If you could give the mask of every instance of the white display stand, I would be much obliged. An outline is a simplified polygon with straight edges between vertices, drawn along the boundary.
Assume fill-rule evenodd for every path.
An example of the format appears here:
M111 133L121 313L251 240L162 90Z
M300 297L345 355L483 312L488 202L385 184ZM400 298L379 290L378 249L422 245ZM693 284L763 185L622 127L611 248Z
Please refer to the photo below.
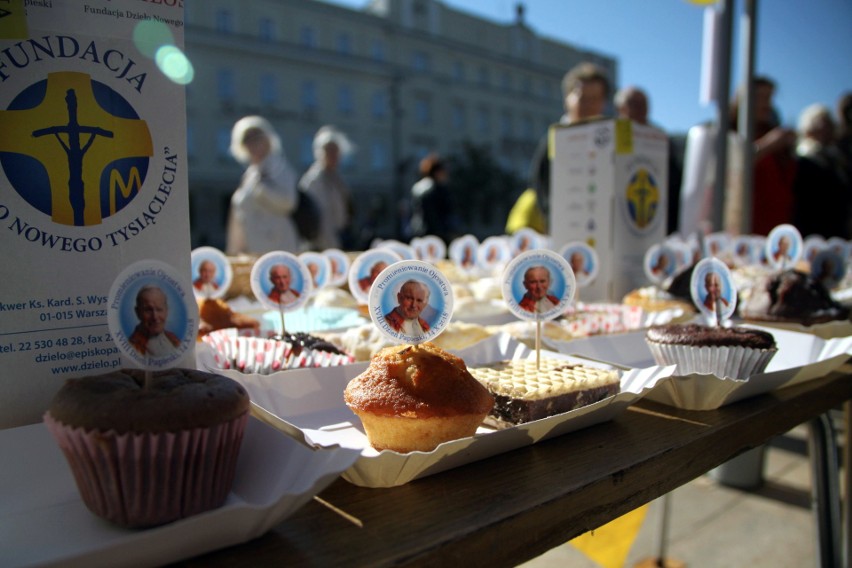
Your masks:
M551 161L551 182L549 223L553 245L556 250L570 241L584 241L595 249L600 259L600 270L595 280L582 290L582 301L619 301L631 290L648 284L643 268L643 258L647 248L665 238L668 200L668 139L662 131L625 120L606 119L574 125L552 125L549 134L549 149Z

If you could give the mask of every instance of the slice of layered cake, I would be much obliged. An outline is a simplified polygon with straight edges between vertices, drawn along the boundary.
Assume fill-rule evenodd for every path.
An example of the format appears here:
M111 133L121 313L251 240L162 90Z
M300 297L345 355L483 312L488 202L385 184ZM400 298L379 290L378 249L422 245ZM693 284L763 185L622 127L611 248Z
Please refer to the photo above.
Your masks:
M499 428L503 428L544 418L576 409L599 401L616 394L620 391L620 378L617 371L585 366L558 359L542 359L538 368L535 360L516 360L502 361L485 366L468 368L472 375L483 384L495 398L495 405L485 423Z

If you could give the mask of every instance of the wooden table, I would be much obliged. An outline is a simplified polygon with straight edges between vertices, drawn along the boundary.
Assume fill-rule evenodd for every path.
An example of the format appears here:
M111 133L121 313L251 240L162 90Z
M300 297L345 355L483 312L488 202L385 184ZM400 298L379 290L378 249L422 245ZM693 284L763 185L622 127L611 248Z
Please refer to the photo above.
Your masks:
M643 400L612 421L390 489L359 488L339 478L319 497L364 523L361 528L314 500L259 539L182 562L179 566L411 566L514 566L674 490L747 449L753 448L852 399L852 368L848 366L826 377L740 402L712 411L683 411Z

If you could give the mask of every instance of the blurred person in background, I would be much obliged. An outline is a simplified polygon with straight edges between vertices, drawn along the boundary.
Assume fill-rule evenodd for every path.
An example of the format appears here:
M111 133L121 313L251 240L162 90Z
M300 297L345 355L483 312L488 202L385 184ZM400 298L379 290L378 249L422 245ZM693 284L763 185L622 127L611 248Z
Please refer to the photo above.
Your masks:
M776 225L793 222L793 185L796 167L795 152L796 132L780 125L780 120L773 104L776 86L773 80L764 76L758 76L753 79L754 113L754 161L751 229L754 234L767 235ZM732 102L729 111L729 127L731 131L737 132L742 90L739 90Z
M258 116L247 116L237 121L232 129L230 151L237 161L247 166L240 183L232 197L228 219L226 253L232 255L247 253L261 254L274 250L299 251L299 240L295 225L290 216L297 202L296 176L282 149L280 139L274 128L265 118Z
M442 239L445 243L450 242L455 235L455 209L450 191L447 185L449 174L445 161L435 153L431 153L422 159L419 165L419 169L421 177L413 186L411 190L411 205L410 230L412 237L422 237L428 235L435 235Z
M614 97L614 104L618 117L631 120L639 124L651 126L663 130L649 122L650 108L650 102L647 93L638 86L628 86L617 91ZM669 140L668 149L668 188L667 235L677 231L680 196L680 189L682 181L682 171L681 157L677 154L670 138Z
M836 143L836 127L829 108L821 104L813 104L804 109L799 118L798 127L799 141L796 148L797 164L794 185L794 214L793 223L804 237L816 233L826 238L834 237L849 238L848 228L850 213L850 188L841 153Z
M566 73L562 82L563 101L565 113L560 119L560 124L577 124L585 121L603 117L611 92L611 83L606 71L598 65L588 62L579 64ZM546 223L549 210L550 188L550 164L548 148L548 137L546 133L539 143L532 159L530 173L530 185L520 196L510 211L506 225L506 232L511 235L520 228L529 227L543 234L547 233Z
M352 151L352 144L344 133L332 126L327 125L320 128L315 135L312 146L315 160L299 182L299 188L313 196L320 209L320 225L318 235L311 244L314 249L321 250L332 248L351 247L351 240L348 236L353 211L350 189L339 173L339 167L342 159Z

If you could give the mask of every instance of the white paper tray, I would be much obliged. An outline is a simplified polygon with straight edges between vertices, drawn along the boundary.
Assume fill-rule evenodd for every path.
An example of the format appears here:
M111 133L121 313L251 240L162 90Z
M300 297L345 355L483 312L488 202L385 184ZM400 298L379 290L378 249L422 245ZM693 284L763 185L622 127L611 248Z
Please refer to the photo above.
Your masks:
M59 448L43 424L39 424L0 431L0 542L0 564L5 567L30 566L94 567L151 566L172 562L256 538L290 515L333 481L358 458L359 452L340 448L312 451L257 420L251 419L248 424L231 493L222 507L166 525L149 529L124 529L101 519L90 512L81 501L70 470Z
M443 443L432 452L416 452L401 454L391 451L378 452L369 446L360 421L343 402L343 392L348 382L367 367L367 362L331 368L294 370L270 375L247 375L232 371L220 372L241 382L249 391L256 413L286 433L312 446L323 447L338 445L359 450L362 457L344 473L343 477L354 484L369 487L388 487L404 484L412 480L515 449L612 419L649 390L656 381L672 372L674 367L652 366L646 369L630 370L622 374L621 393L592 405L563 414L498 431L481 426L475 436ZM470 348L458 352L469 366L506 359L535 357L535 352L503 333L487 339ZM542 357L573 358L553 352L542 352ZM582 361L586 364L603 367L610 366Z
M733 402L823 376L840 366L852 356L852 336L825 340L814 335L753 325L747 327L765 330L773 335L778 346L778 351L763 373L753 375L746 380L737 380L705 374L676 375L660 380L646 396L650 400L689 410L712 410ZM645 331L617 335L593 337L558 343L557 347L560 352L567 354L580 354L597 360L639 368L654 364L654 359L644 340Z

